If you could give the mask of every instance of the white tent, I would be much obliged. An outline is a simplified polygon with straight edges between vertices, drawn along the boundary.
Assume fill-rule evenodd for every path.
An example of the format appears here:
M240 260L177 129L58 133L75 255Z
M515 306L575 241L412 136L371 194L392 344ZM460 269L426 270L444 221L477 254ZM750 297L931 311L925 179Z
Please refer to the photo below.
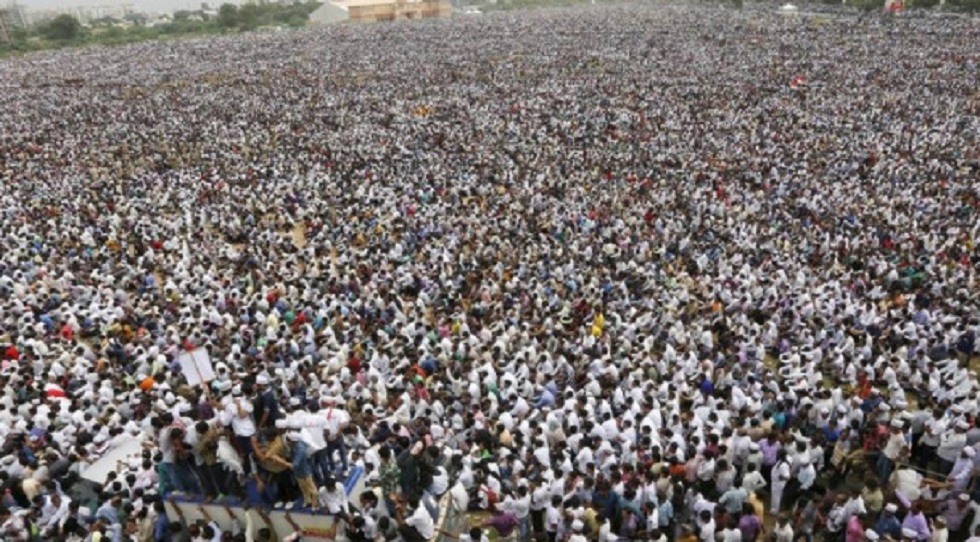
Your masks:
M309 21L313 24L319 25L324 24L333 24L348 21L349 17L348 11L345 6L329 1L324 3L309 16Z

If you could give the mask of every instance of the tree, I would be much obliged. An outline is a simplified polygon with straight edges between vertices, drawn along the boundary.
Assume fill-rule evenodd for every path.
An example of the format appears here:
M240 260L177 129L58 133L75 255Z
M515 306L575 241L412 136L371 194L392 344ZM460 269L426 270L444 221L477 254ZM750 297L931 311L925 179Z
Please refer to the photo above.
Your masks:
M145 16L141 14L137 13L129 13L124 16L123 19L130 22L136 26L145 26L147 21Z
M10 33L11 40L14 42L22 42L27 41L29 35L27 29L19 27L12 29Z
M238 8L234 5L225 3L220 6L217 18L217 21L220 26L224 28L231 28L237 26L238 22Z
M81 31L81 26L78 20L74 17L68 14L64 14L56 17L49 22L44 28L43 32L44 36L51 40L58 41L71 41L77 38Z
M259 26L259 21L261 8L257 5L253 4L247 4L238 9L238 21L240 29L245 30L252 30Z

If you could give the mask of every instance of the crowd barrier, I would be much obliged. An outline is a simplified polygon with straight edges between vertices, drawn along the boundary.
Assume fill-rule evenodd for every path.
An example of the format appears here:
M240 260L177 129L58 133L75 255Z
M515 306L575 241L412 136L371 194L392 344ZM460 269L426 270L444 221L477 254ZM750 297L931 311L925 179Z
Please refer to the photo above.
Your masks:
M266 527L272 531L275 540L279 541L299 531L303 542L331 542L343 540L341 533L337 533L334 516L324 514L316 514L300 509L262 509L248 508L240 504L210 503L201 500L175 496L165 498L165 506L168 517L189 524L199 520L214 521L223 530L232 530L237 522L239 528L243 530L251 523L254 532ZM358 502L358 497L364 489L364 470L359 467L354 467L345 483L345 490L352 507Z
M466 510L461 510L457 509L451 495L448 491L440 500L439 507L440 512L439 518L436 524L437 531L436 542L452 542L456 540L455 536L445 534L448 533L464 533L469 526Z

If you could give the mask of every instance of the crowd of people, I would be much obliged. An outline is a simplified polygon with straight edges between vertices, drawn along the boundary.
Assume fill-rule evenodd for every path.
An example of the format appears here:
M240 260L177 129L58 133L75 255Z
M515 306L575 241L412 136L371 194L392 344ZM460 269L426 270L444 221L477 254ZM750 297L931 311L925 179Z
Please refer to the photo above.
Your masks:
M980 216L980 25L973 19L921 15L780 15L770 6L627 4L209 38L51 52L0 61L0 483L0 539L167 542L276 539L289 533L171 516L163 500L177 498L263 510L292 510L332 516L338 540L362 541L483 540L745 542L978 541L980 438L977 374ZM143 450L94 483L86 481L99 459L133 441ZM192 387L177 357L202 348L215 377ZM355 496L347 485L356 470L365 488Z

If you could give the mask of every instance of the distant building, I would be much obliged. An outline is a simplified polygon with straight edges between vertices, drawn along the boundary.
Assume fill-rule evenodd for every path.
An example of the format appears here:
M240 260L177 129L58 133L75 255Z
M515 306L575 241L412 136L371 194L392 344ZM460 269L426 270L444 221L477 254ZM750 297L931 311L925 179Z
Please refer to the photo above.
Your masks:
M355 22L375 22L418 19L446 17L451 16L453 8L447 0L337 0L326 2L310 15L310 21L314 24L329 24L346 21Z
M122 19L135 12L133 4L121 2L120 0L104 0L106 4L96 5L88 5L76 7L69 7L46 9L22 10L23 17L27 25L42 23L64 14L74 16L81 24L88 24L92 21L109 18L114 19Z

